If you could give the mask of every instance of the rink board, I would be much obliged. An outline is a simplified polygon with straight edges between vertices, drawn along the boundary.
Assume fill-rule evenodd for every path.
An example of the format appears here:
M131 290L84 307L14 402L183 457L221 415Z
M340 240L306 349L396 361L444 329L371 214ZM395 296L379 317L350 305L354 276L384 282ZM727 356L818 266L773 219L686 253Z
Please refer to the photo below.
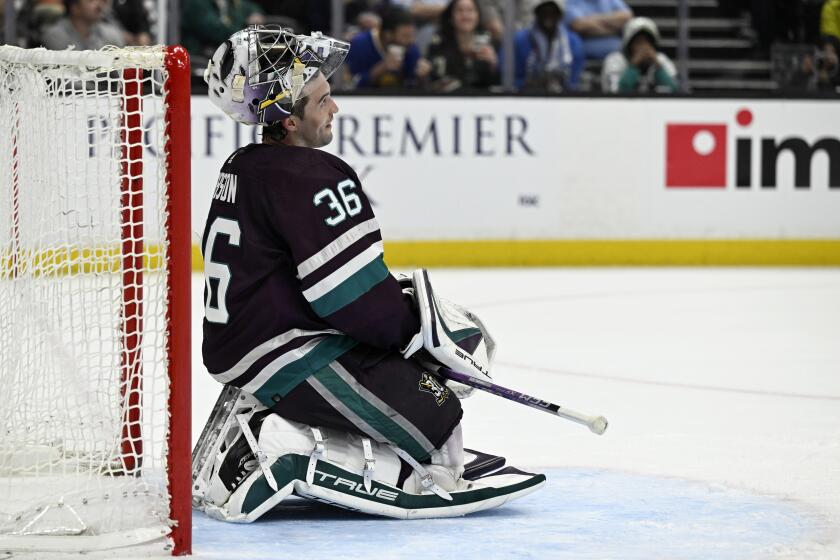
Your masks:
M340 109L333 124L334 141L326 148L354 166L373 204L387 242L385 255L393 266L430 265L769 264L840 265L840 141L834 122L840 122L840 105L818 100L738 100L530 98L428 98L344 96L337 99ZM206 97L196 95L193 99L193 225L197 244L219 167L232 150L255 139L255 130L227 119Z

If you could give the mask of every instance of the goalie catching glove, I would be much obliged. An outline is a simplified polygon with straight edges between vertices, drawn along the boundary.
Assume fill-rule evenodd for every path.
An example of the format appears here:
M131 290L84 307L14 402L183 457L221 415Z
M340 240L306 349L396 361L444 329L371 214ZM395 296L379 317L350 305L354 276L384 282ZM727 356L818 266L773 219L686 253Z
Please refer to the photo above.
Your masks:
M428 368L436 372L441 365L463 374L489 381L492 362L495 351L495 342L478 316L466 308L437 297L433 290L428 273L425 269L417 269L410 279L400 279L403 291L412 295L417 305L421 323L421 331L415 335L404 350L402 355L407 359L412 357ZM474 388L449 380L445 383L459 398L463 399L470 395Z

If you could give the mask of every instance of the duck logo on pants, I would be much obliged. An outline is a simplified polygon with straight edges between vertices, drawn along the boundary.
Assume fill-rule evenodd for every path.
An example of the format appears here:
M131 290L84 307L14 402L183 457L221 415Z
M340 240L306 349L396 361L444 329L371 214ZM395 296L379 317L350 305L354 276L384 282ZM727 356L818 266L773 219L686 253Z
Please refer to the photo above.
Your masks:
M420 391L428 392L434 396L439 407L446 401L451 391L428 373L424 372L420 378L419 387Z

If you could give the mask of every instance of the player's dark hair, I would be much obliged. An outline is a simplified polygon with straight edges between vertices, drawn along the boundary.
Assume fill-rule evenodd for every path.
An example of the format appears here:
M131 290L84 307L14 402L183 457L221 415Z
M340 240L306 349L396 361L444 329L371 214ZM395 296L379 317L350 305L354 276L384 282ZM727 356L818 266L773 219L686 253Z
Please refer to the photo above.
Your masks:
M382 21L381 26L381 32L392 32L404 25L414 25L414 20L408 11L401 7L391 6L381 12Z
M454 26L453 17L454 8L458 0L451 0L446 6L439 18L439 34L442 41L446 44L453 45L457 45L456 40L456 34ZM477 0L471 0L477 12L478 18L478 23L474 32L477 34L486 32L483 22L482 10Z
M263 131L262 136L278 142L282 141L287 136L288 132L280 120L267 126L263 127ZM298 100L297 103L292 106L291 115L303 119L305 115L305 107L307 103L308 97L305 97Z
M74 5L79 3L79 0L63 0L63 3L65 11L65 15L69 15L70 11L70 8Z

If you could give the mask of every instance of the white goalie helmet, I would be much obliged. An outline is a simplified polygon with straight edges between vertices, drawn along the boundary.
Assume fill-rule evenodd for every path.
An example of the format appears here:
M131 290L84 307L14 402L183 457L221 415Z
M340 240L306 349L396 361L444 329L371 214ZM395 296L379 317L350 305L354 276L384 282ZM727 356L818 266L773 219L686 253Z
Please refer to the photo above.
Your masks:
M268 25L249 27L235 33L215 51L204 73L204 79L208 86L208 94L213 103L238 122L253 125L269 125L289 116L293 106L300 98L305 84L320 71L328 79L343 62L349 51L349 43L314 32L310 35L296 35L289 29Z

